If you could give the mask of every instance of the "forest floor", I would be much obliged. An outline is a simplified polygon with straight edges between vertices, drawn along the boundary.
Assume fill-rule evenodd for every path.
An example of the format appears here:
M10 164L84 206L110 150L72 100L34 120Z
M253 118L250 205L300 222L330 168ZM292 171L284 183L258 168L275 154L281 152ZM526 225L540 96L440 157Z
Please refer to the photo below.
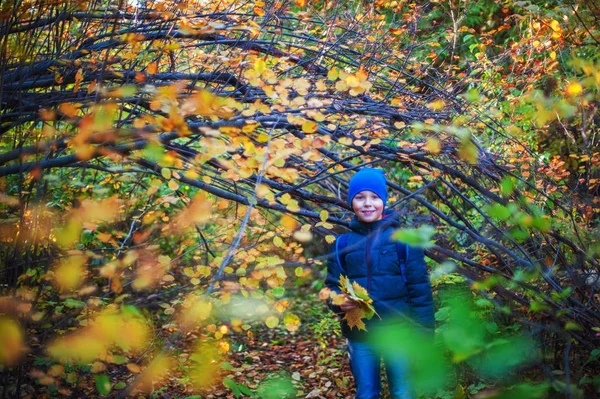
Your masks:
M250 339L246 336L240 335L232 346L231 354L228 360L234 369L223 375L256 391L256 389L268 390L268 398L279 398L275 391L280 390L279 395L285 395L283 391L291 393L288 397L301 398L349 398L354 396L350 371L344 348L345 344L333 334L328 335L322 343L316 339L310 329L301 327L297 332L291 333L279 330L265 328L258 332L255 339ZM233 392L224 385L205 393L202 398L234 398Z
M269 328L263 324L253 326L250 333L229 331L224 339L229 345L229 349L222 359L218 372L210 379L214 382L200 391L195 388L187 376L194 362L190 362L194 349L200 341L195 333L180 336L176 345L180 349L172 353L179 362L178 366L171 369L167 380L155 386L153 391L144 393L134 389L127 397L141 399L207 399L252 397L243 393L252 391L253 397L265 399L308 398L351 398L355 394L343 339L335 332L338 322L317 298L304 298L302 309L297 311L302 321L297 331L291 332L281 326ZM119 362L106 360L104 371L109 377L113 387L107 395L101 395L97 388L97 371L77 367L71 371L69 367L63 367L33 347L26 362L11 372L1 374L0 398L22 397L26 399L49 398L123 398L123 388L130 385L139 373L127 357L114 356L125 360ZM160 327L158 341L167 342L171 333ZM16 380L21 380L19 394L15 389ZM235 387L242 386L242 393Z

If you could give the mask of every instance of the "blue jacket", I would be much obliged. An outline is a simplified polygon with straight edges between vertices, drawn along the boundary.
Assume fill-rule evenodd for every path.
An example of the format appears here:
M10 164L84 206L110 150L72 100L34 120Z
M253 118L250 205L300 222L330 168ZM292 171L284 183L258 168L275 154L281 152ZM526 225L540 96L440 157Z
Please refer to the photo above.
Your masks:
M327 275L325 283L328 288L340 294L339 281L340 274L344 275L366 288L381 319L376 316L365 322L368 332L387 321L405 319L406 315L427 329L434 329L434 309L430 283L424 259L424 254L421 248L409 247L407 260L399 256L396 242L391 239L392 232L400 227L398 215L394 212L386 212L382 220L371 223L360 222L356 217L350 223L351 230L348 234L347 245L338 255L343 259L340 266L336 256L335 243L331 246L329 253ZM349 328L344 320L342 322L342 331L345 337L353 339L366 339L365 332ZM338 307L329 303L330 308L337 313L342 312ZM400 261L405 261L403 279Z

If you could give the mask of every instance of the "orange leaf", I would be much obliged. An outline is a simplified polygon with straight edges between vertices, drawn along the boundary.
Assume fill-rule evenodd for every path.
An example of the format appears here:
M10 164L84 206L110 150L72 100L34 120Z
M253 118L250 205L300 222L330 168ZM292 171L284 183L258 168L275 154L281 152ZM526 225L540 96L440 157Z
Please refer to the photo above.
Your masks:
M141 370L140 366L134 363L128 363L126 366L128 370L132 372L132 373L136 373L136 374L141 372Z
M147 66L146 70L148 74L156 74L158 70L156 62L152 62Z

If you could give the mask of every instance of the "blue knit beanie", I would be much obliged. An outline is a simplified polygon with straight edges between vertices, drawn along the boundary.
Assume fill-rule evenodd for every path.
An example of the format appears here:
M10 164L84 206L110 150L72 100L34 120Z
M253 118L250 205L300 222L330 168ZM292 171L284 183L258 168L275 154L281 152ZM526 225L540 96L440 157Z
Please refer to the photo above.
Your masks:
M367 190L375 193L382 199L384 207L385 207L387 200L387 192L386 181L384 173L381 169L371 168L363 168L353 175L354 176L350 179L348 195L348 202L351 207L352 205L352 200L359 192Z

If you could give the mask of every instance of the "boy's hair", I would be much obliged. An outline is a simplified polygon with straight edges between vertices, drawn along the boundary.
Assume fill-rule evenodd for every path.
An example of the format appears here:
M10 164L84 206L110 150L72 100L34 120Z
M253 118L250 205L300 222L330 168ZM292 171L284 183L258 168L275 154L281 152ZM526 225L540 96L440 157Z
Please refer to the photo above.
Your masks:
M355 196L359 193L366 190L373 192L382 199L384 207L385 207L387 200L387 194L386 179L383 170L374 168L363 168L353 175L353 176L350 180L348 194L348 202L350 206L352 206L352 202Z

